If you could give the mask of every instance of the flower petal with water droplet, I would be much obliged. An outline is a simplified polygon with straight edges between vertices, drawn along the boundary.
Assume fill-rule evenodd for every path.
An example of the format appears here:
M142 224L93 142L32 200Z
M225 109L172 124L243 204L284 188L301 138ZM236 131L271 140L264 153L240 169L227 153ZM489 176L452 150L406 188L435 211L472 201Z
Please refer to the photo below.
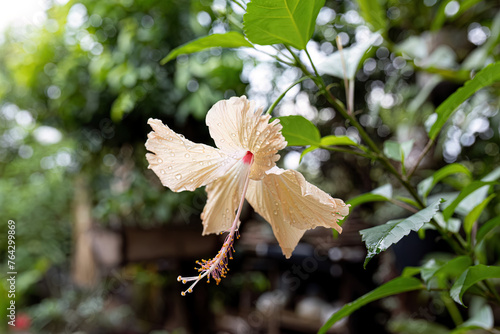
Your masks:
M186 190L192 191L201 186L207 185L225 174L237 161L215 148L202 144L197 144L186 139L173 131L159 120L151 118L148 122L154 130L148 134L148 139L146 143L146 148L153 153L148 153L146 157L149 163L148 168L152 169L160 179L163 185L176 192Z
M286 142L281 133L282 126L279 124L279 120L275 120L269 124L270 115L262 115L262 108L256 109L253 101L247 100L245 96L240 97L233 97L228 100L219 101L207 112L206 123L209 128L210 134L214 140L216 145L227 154L237 159L242 158L248 150L254 154L254 161L251 172L250 178L256 180L260 179L264 176L266 171L275 166L275 162L279 159L278 151L286 147Z
M336 229L339 233L343 230L336 222L342 219L349 213L348 207L341 199L335 199L315 186L307 182L299 172L292 170L285 170L275 167L266 172L266 176L259 182L251 181L248 188L247 199L254 209L270 223L285 256L289 257L305 230L314 228L318 226L322 226Z
M220 233L229 229L235 217L235 212L241 199L245 180L248 171L249 165L240 160L223 176L206 186L207 196L207 202L201 215L204 228L203 235L214 233Z

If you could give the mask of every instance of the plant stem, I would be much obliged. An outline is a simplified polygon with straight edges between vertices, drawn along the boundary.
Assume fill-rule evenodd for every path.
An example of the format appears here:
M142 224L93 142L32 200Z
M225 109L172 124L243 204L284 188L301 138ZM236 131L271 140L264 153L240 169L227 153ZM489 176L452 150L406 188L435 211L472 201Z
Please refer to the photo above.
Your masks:
M428 153L434 142L434 140L433 139L429 139L429 140L424 148L420 154L415 164L412 168L408 173L406 177L407 177L407 179L411 178L411 177L416 170L423 159L427 153Z
M306 79L308 79L308 77L303 77L293 83L277 98L269 108L266 113L267 114L271 114L272 112L280 101L281 101L288 91L294 87L296 85L300 83Z
M296 63L295 65L301 69L303 73L314 81L320 90L320 93L323 94L330 104L347 120L357 129L359 134L363 140L372 150L375 154L377 159L387 168L390 173L394 175L415 200L419 206L418 210L426 207L424 203L413 186L408 182L408 178L403 178L398 172L389 160L381 151L365 130L353 115L349 114L344 105L339 100L335 98L327 88L322 78L317 75L315 76L311 74L293 51L286 45L285 46L294 59ZM466 254L467 252L459 243L448 235L447 231L442 228L435 220L431 220L431 223L448 243L457 254ZM426 145L428 151L433 143Z
M449 296L448 291L441 293L441 298L443 301L456 327L463 323L463 319L455 303Z

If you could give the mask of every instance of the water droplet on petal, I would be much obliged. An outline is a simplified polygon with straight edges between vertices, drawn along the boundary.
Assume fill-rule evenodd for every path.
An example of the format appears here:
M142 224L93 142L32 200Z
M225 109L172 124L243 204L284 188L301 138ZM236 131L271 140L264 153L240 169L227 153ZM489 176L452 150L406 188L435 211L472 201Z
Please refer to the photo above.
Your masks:
M273 212L274 215L277 215L278 213L277 209L276 211L275 209Z
M280 204L277 202L275 202L275 205L278 206Z
M221 139L220 142L223 143L226 141L223 139Z
M258 136L262 133L260 131L256 131L255 134L257 136Z
M187 158L191 157L190 156L189 153L186 153L185 156Z
M182 178L182 175L180 174L176 174L175 177L178 181L179 180Z
M168 166L167 169L171 170L172 168L172 166Z
M172 137L169 137L168 140L171 141L173 140Z
M185 139L185 136L181 134L179 134L179 136L181 139Z
M229 209L226 209L226 213L229 213Z
M219 122L219 123L216 124L219 126L223 125Z
M233 137L236 137L236 134L235 133L231 133L232 138Z
M164 161L162 159L158 159L157 161L158 163L162 163Z
M165 174L165 170L160 170L161 175L162 174Z

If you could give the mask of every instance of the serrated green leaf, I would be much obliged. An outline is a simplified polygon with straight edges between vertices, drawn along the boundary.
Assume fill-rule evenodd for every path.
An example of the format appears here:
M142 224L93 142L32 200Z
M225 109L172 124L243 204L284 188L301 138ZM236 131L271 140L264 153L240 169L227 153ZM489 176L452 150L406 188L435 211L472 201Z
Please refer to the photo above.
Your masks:
M364 263L364 267L374 256L387 249L392 245L398 242L412 231L418 231L424 224L429 222L439 209L439 206L442 200L438 200L424 209L403 220L394 220L382 225L366 229L360 231L363 241L365 242L368 253Z
M495 194L491 194L477 206L473 209L467 215L464 220L464 230L467 235L470 236L471 231L474 224L478 219L481 214L490 201L497 195Z
M320 141L321 139L319 131L315 125L311 122L302 116L294 115L288 116L278 117L282 126L283 126L282 133L288 143L288 146L304 146L309 145L316 146L320 146Z
M316 65L318 71L322 74L327 74L343 79L345 75L349 79L353 79L355 76L360 63L365 54L381 35L377 34L372 34L369 38L362 42L353 45L340 51L337 51L328 56ZM344 75L344 69L342 59L344 60L346 69Z
M318 334L326 333L336 322L349 315L361 307L369 303L382 298L405 292L424 289L424 286L419 279L412 277L398 277L388 282L364 295L352 302L345 305L338 311L331 316L326 323L322 326L318 332Z
M453 285L450 291L450 295L454 301L464 306L462 300L463 294L471 287L478 282L486 279L493 278L500 278L500 266L488 266L480 264L475 266L470 267L462 273L462 274Z
M417 189L418 187L418 192L422 197L426 198L436 184L443 179L448 176L459 173L463 173L469 176L471 175L470 171L466 167L462 165L457 163L453 163L442 168L437 171L431 176L425 179L418 184Z
M488 233L498 226L500 226L500 216L498 216L488 221L483 225L480 227L476 236L476 243L480 243Z
M368 24L372 27L373 31L380 31L378 30L386 31L387 27L387 22L386 15L385 11L378 0L357 0L359 6L361 11L362 16Z
M351 138L347 136L337 136L332 135L328 136L322 137L320 142L321 146L336 146L334 145L340 146L347 145L358 146L358 144Z
M446 122L455 110L467 99L480 89L490 85L495 82L500 81L500 61L489 65L476 74L474 78L466 82L463 87L460 88L443 102L436 110L437 118L429 132L429 137L433 140L435 139Z
M493 181L488 182L482 181L474 181L462 189L462 190L452 203L447 206L443 211L444 220L448 220L452 215L458 205L467 197L472 193L480 188L486 186L490 186L497 183Z
M253 45L247 41L243 35L237 32L232 31L222 34L214 34L202 37L189 42L174 49L165 57L161 60L160 64L163 65L180 55L185 54L190 54L216 47L230 48L249 47L253 48Z
M362 204L367 202L388 201L392 198L392 184L387 184L375 189L371 192L360 195L349 200L347 203L351 205L351 211L355 207Z
M384 142L384 147L383 151L386 156L396 161L403 162L410 153L414 143L414 140L410 140L402 143L395 142L397 141L388 140Z
M266 45L278 44L283 43L294 47L301 50L304 50L314 31L316 18L320 10L325 5L325 0L252 0L247 6L247 11L243 18L244 24L244 30L248 39L255 44Z

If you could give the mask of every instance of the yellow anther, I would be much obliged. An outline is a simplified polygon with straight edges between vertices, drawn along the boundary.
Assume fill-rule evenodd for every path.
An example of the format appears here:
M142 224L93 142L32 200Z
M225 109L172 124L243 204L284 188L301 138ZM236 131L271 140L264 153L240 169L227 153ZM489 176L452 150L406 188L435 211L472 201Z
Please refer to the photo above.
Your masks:
M182 283L185 284L188 282L186 280L182 280Z
M192 293L193 290L190 288L186 291L188 291L188 293Z
M180 295L185 296L186 295L184 291L180 293L182 294Z
M180 276L178 276L177 281L179 281L179 283L182 279L182 277Z

